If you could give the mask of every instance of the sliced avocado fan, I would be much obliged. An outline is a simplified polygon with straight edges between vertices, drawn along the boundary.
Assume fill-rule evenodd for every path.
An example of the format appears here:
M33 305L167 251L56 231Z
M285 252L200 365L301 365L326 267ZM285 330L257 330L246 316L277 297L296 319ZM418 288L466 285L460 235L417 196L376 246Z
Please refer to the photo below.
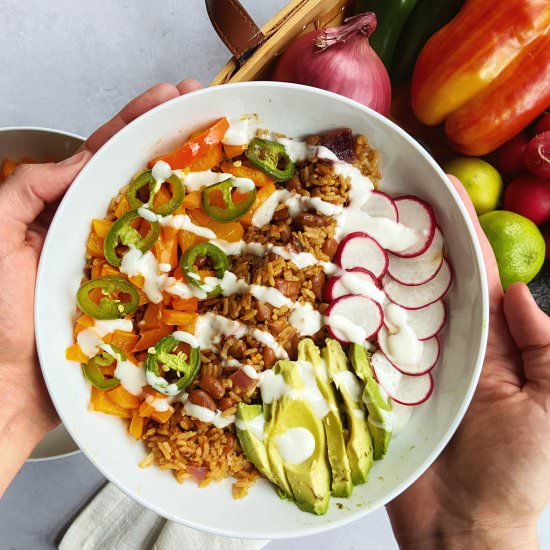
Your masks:
M343 409L347 417L348 431L346 441L346 449L350 464L353 484L357 485L366 482L373 463L373 444L367 424L366 410L361 399L362 388L360 382L356 376L349 368L348 359L341 346L336 340L326 339L326 346L323 350L323 356L327 365L330 379L336 387L342 399Z
M326 366L321 357L319 349L310 338L300 341L298 348L298 360L307 362L312 365L316 381L319 389L328 404L328 411L322 420L325 432L327 443L328 458L332 474L331 487L332 495L336 497L347 497L351 495L353 486L351 479L351 470L346 450L342 421L339 410L334 390L329 380Z
M375 379L373 371L371 367L367 352L363 345L357 344L351 344L349 352L350 359L354 370L357 375L365 384L363 392L362 399L368 410L368 417L367 421L369 430L372 437L374 448L374 459L379 460L385 455L389 447L392 433L392 428L390 418L392 407L390 399L386 397L383 391Z

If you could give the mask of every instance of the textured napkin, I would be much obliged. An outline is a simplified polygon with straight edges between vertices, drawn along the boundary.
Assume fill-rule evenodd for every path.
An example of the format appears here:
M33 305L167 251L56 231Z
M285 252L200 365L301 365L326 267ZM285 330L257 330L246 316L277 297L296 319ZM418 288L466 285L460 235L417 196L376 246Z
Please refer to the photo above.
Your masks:
M65 534L59 546L59 550L259 550L270 542L265 540L248 540L229 538L204 533L166 520L132 500L112 484L107 484L78 516Z

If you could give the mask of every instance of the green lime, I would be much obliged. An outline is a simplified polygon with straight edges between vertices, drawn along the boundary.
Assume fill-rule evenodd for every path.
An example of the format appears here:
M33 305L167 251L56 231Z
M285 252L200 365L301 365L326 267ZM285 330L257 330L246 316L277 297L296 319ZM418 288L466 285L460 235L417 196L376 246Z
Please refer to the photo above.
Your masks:
M482 227L489 240L495 254L500 274L500 279L505 290L514 282L520 282L529 283L539 272L544 262L545 256L545 240L536 225L529 219L513 212L497 210L481 215L479 220Z
M444 168L446 172L455 176L462 182L472 201L478 216L495 209L497 205L502 189L502 178L496 169L490 164L482 159L471 157L459 157L449 162Z

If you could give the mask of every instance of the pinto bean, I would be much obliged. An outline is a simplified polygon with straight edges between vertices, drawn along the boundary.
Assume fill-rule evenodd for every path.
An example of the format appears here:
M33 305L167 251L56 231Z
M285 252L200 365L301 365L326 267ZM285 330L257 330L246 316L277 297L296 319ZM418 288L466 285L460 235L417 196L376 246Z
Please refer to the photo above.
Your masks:
M223 411L230 408L234 406L234 402L231 398L227 397L223 397L223 398L219 400L218 405L219 409Z
M314 294L318 300L321 300L323 296L323 293L326 280L326 276L323 272L319 272L314 274L311 278L311 289Z
M264 303L259 301L256 307L256 320L261 322L270 320L272 315L273 307L269 304Z
M191 403L199 406L207 408L213 411L216 411L216 403L212 398L206 391L200 390L195 390L190 391L188 399Z
M290 226L287 224L285 224L279 227L279 239L281 243L286 244L289 242L292 236L292 232Z
M274 352L271 348L267 347L264 347L262 353L264 363L264 367L269 368L273 366L276 361L276 357Z
M334 239L333 238L325 240L321 248L321 251L327 255L331 260L335 254L338 247L338 242Z
M317 214L306 212L304 212L297 215L294 219L294 224L302 229L306 227L321 227L325 225L325 218Z
M217 378L211 376L205 375L207 376L202 376L199 382L199 386L209 394L215 399L220 399L224 396L225 392L222 382Z
M300 281L289 281L282 279L280 279L275 282L275 287L287 297L292 300L296 300L300 292L301 285Z
M272 221L280 221L285 220L288 216L289 212L288 207L284 206L281 208L276 210L273 215L272 217Z

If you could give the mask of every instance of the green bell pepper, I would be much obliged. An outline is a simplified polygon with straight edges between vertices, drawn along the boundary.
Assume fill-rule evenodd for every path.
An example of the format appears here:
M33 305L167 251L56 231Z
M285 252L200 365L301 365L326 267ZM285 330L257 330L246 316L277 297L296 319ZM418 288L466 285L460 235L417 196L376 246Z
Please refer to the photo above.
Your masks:
M185 188L181 179L173 173L166 181L172 185L172 198L166 203L153 208L153 200L155 195L160 187L156 180L153 178L151 170L147 170L138 175L131 183L128 192L127 196L129 203L132 208L137 209L146 204L151 211L159 215L164 216L170 215L173 212L182 204L185 196ZM138 196L139 191L148 186L149 196L148 202L144 203Z
M236 185L235 177L223 181L204 188L202 192L202 203L204 211L214 220L222 223L226 223L238 220L248 212L256 200L256 190L255 185L246 195L242 200L236 203L233 202L232 192ZM220 192L224 207L217 206L212 203L213 196L216 192Z
M153 246L159 237L160 233L160 224L157 222L150 222L150 229L146 236L142 238L140 234L136 229L131 226L132 222L140 217L136 209L127 212L116 221L111 227L104 241L104 253L105 257L110 264L115 267L121 267L122 259L117 253L117 247L121 245L128 246L133 246L143 252L145 252Z
M136 288L128 281L120 277L104 277L93 279L83 284L77 292L77 301L80 309L95 319L104 320L118 319L123 317L136 310L139 303L139 294ZM94 302L89 295L92 291L99 288L103 294L98 304ZM130 298L127 302L120 299L120 295L128 295Z
M183 391L193 382L200 368L200 348L192 346L189 356L181 351L176 351L182 342L173 336L169 335L159 340L155 346L149 349L146 359L145 365L147 382L156 390L166 395L174 395ZM167 380L165 376L170 372L172 380Z
M287 154L284 146L277 142L255 137L250 143L245 153L245 155L252 164L269 175L277 181L288 181L294 173L295 165Z

